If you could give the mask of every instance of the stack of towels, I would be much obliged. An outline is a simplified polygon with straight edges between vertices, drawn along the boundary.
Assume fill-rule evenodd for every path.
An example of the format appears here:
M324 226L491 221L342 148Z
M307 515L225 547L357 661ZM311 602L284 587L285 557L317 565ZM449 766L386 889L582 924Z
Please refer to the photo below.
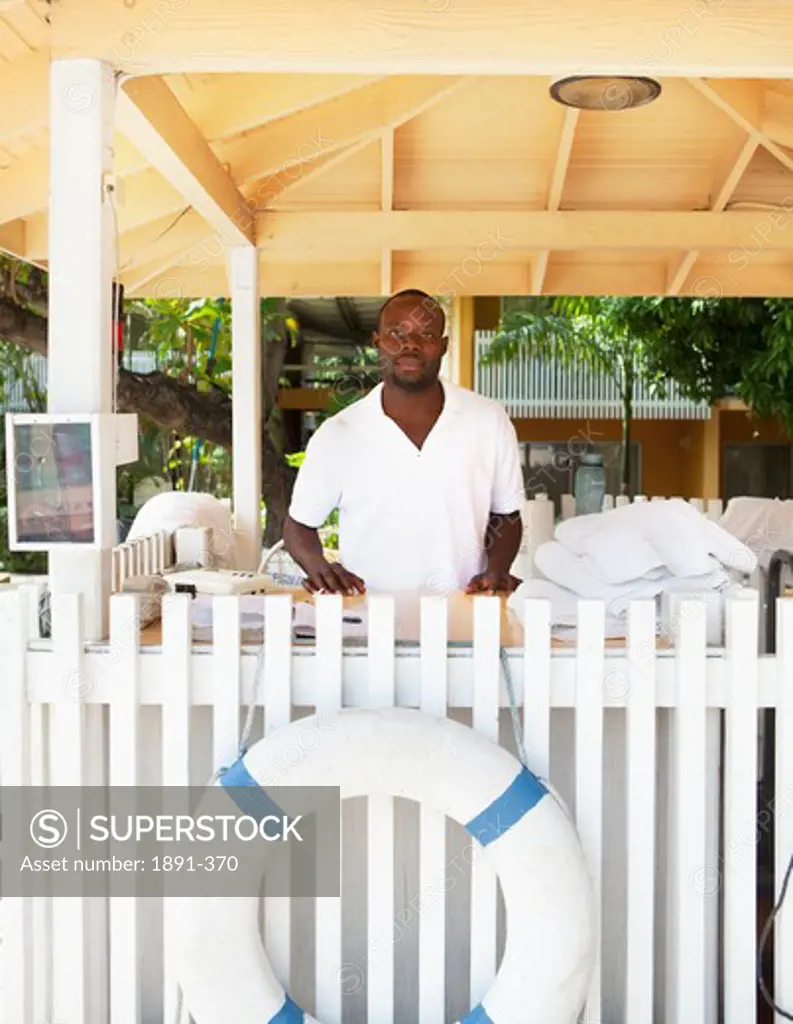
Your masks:
M690 590L698 593L721 590L754 570L757 558L748 547L682 499L632 503L603 513L573 517L557 525L553 539L539 546L534 555L534 572L540 575L525 581L510 598L510 605L521 615L524 598L550 599L554 626L575 627L579 598L601 600L606 604L607 636L624 635L628 607L631 600L660 597L664 592Z

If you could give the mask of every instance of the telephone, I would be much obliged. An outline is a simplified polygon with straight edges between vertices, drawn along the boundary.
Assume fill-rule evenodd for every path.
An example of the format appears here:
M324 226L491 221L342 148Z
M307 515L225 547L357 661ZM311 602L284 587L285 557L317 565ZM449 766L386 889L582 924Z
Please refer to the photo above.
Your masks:
M195 596L199 594L212 595L241 595L262 594L275 590L274 583L271 577L257 573L239 570L223 569L193 568L180 571L168 572L163 577L173 593L189 593Z

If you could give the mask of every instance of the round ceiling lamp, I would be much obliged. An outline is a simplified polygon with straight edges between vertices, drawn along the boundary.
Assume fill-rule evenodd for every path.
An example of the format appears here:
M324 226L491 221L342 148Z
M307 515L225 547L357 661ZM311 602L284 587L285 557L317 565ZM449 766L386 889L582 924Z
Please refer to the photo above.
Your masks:
M552 83L550 93L553 99L566 106L585 110L618 111L636 108L648 104L657 98L661 92L661 84L651 78L623 76L571 76Z

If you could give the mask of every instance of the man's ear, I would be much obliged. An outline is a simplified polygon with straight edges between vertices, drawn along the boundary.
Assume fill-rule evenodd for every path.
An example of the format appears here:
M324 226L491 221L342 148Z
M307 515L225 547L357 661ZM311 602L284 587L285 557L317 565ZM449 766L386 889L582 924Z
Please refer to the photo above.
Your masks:
M448 336L444 336L442 340L442 355L446 354L448 349L448 345L449 341Z
M372 332L371 343L372 347L373 347L379 351L380 349L380 336L377 330Z

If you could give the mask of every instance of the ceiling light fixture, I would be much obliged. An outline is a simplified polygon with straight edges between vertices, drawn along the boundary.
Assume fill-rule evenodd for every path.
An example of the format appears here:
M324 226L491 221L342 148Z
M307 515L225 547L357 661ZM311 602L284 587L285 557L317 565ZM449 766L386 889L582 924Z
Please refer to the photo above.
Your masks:
M643 77L617 76L571 76L554 82L550 87L550 94L554 100L566 106L586 110L621 111L642 106L654 101L661 94L661 84L654 79Z

